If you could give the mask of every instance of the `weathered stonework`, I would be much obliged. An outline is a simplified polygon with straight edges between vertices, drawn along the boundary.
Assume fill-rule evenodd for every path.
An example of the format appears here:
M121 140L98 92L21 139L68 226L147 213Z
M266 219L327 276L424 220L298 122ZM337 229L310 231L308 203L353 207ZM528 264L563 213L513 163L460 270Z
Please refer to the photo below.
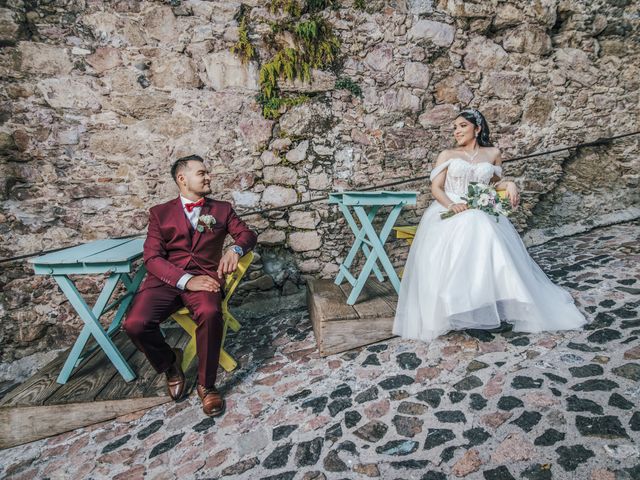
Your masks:
M450 123L460 109L470 105L485 112L504 159L639 129L640 58L638 4L625 0L599 5L571 0L466 2L462 0L414 0L406 2L368 2L364 13L347 1L323 13L342 42L339 72L314 72L313 84L283 83L283 90L308 94L311 100L288 110L278 121L265 120L255 99L258 89L258 64L243 64L229 49L237 40L240 3L196 0L157 2L139 0L98 3L72 0L44 3L15 0L0 8L0 105L0 172L4 180L0 189L0 257L4 258L103 238L145 232L148 207L172 198L177 192L167 171L174 158L194 152L206 158L212 169L217 197L234 202L239 213L317 198L337 189L356 189L426 174L439 151L453 145ZM504 172L522 188L522 207L512 220L529 243L639 215L637 136L607 145L507 163ZM260 235L259 255L238 298L273 295L272 286L289 292L308 275L332 277L352 242L352 234L337 209L321 202L286 211L274 211L246 219ZM24 260L0 264L0 361L9 361L47 348L67 346L81 325L51 279L33 276ZM275 19L263 1L251 2L252 39L262 59L267 54L261 35L269 30L268 21ZM405 210L399 222L415 224L431 199L426 180L400 187L421 192L417 207ZM393 261L400 266L408 252L405 243L391 240L387 245ZM362 89L362 98L334 87L340 77L348 77ZM82 279L80 289L91 300L97 296L99 279Z

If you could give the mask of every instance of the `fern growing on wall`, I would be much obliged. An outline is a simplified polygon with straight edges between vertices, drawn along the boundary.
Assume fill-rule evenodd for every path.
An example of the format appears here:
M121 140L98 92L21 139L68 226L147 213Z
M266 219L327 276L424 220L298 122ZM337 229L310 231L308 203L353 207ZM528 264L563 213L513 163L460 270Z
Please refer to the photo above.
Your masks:
M310 98L304 95L284 96L280 90L279 85L280 80L311 82L311 69L326 69L334 66L340 52L340 41L334 33L331 24L317 14L328 7L338 8L336 0L308 0L303 8L297 0L272 0L269 5L269 10L273 13L280 11L285 13L289 18L271 24L271 33L265 35L264 39L271 57L260 66L259 77L260 93L257 99L261 105L263 115L267 118L277 119L286 107L299 104ZM239 39L232 48L233 53L239 55L243 62L257 59L257 54L249 39L249 29L247 20L250 12L242 11L239 21ZM285 34L293 39L293 45L281 39Z

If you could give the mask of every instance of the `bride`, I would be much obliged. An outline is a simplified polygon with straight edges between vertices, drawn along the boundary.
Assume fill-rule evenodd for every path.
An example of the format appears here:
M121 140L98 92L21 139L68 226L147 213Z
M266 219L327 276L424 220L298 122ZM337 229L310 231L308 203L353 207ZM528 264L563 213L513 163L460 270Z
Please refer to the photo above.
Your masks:
M469 208L461 197L466 194L469 182L495 183L496 189L504 189L512 206L518 206L519 196L514 182L500 181L502 173L500 153L490 142L488 125L482 114L476 110L465 110L454 120L454 137L459 147L441 152L431 175L431 190L435 200L422 216L404 270L393 329L393 333L402 337L429 341L451 330L474 329L496 329L504 321L512 324L514 331L529 332L576 329L585 324L586 320L576 307L570 294L553 283L530 257L516 230L505 216L495 217L481 211ZM456 215L443 220L439 214L451 209Z

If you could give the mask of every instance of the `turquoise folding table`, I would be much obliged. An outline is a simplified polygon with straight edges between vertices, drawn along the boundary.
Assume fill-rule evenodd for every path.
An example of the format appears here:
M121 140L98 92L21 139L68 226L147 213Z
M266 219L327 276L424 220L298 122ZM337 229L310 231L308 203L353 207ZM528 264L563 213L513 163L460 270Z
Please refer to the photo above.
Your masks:
M344 262L340 265L335 284L340 285L345 278L353 287L346 304L354 305L372 271L380 282L384 282L384 277L378 265L378 261L386 273L395 290L399 293L400 281L384 249L384 245L404 205L416 205L418 192L408 191L382 191L356 192L347 191L330 193L328 202L337 204L355 236L355 240ZM379 233L377 233L373 225L373 220L383 206L392 207ZM351 273L350 269L357 254L361 249L366 259L360 274L356 277ZM350 208L354 210L359 221L359 227L351 213Z
M138 238L128 239L110 239L100 240L69 248L31 259L35 274L51 274L82 320L85 324L69 354L57 379L58 383L65 384L73 371L94 349L100 347L115 366L126 382L132 381L136 376L120 352L114 344L111 338L118 330L125 314L146 272L143 264L134 272L134 262L142 256L144 239ZM93 308L89 307L68 275L94 275L106 274L107 278L103 288ZM101 315L117 307L119 307L105 332L99 321ZM126 293L110 304L108 303L120 281L125 285ZM82 355L83 350L91 335L95 338L97 345Z

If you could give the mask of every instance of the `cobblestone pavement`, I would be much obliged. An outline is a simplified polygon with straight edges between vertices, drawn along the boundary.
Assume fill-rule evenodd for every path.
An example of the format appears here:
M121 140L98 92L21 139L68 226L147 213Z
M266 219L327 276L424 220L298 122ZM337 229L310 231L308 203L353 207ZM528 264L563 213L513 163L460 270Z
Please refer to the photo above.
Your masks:
M215 421L204 417L194 393L185 401L0 452L0 476L25 479L62 478L166 479L175 478L280 479L347 479L366 478L438 480L461 477L494 480L521 478L531 480L556 479L615 480L640 478L640 400L639 227L637 222L600 229L531 249L532 255L556 282L569 289L592 322L584 331L532 334L451 333L430 344L396 339L328 358L319 358L306 310L300 306L300 296L286 297L270 309L244 310L242 334L229 340L234 355L241 359L241 369L222 378L228 404L227 413Z

